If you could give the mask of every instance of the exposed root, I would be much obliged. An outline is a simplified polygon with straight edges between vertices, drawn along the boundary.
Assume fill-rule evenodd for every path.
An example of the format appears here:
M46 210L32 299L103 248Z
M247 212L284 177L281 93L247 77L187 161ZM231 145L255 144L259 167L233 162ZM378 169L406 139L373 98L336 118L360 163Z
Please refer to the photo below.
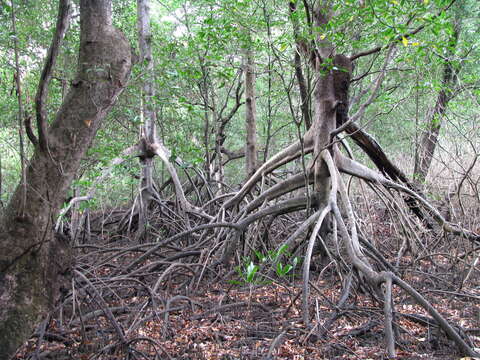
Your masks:
M391 357L396 357L393 321L392 285L398 285L411 296L434 317L447 335L455 342L462 353L471 356L476 354L447 321L417 292L396 275L387 271L378 272L373 269L366 256L360 244L355 217L347 192L339 171L349 174L370 182L377 183L407 194L420 203L445 230L464 235L471 238L477 236L446 222L437 210L419 195L407 187L396 183L352 160L345 157L337 150L333 159L328 150L322 150L315 161L326 165L330 178L331 187L328 201L290 236L285 243L289 244L316 221L315 226L312 230L305 255L303 270L303 292L302 303L304 324L308 325L310 320L308 305L309 292L308 290L310 265L313 249L321 227L328 213L333 213L338 230L351 263L360 275L379 297L383 298L384 324L387 354ZM308 203L307 197L296 197L261 209L246 217L241 216L237 218L236 223L243 232L252 223L270 215L289 212L305 208ZM304 183L304 176L299 174L265 191L241 210L244 215L250 213L262 205L298 188ZM267 171L283 163L291 156L292 152L282 152L260 170L250 180L233 198L224 205L225 209L239 203L246 194L248 190L259 178L263 171ZM340 210L337 200L337 193L340 194L344 215ZM229 245L227 255L237 247L237 242ZM348 229L343 217L349 223Z

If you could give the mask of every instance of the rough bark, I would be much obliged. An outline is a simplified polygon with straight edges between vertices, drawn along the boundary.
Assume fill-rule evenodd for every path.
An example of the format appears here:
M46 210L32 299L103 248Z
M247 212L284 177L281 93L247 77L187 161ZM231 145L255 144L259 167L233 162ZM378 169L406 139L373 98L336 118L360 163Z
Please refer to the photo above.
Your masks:
M29 336L41 317L45 315L54 303L59 294L58 290L67 281L71 261L69 245L61 239L54 239L52 229L66 192L71 183L84 155L102 122L126 84L131 68L131 48L125 36L111 25L111 0L80 0L80 45L77 75L66 97L53 122L46 132L48 148L44 151L38 145L26 173L27 189L25 196L27 206L22 206L23 191L21 186L16 188L0 224L0 359L8 359Z

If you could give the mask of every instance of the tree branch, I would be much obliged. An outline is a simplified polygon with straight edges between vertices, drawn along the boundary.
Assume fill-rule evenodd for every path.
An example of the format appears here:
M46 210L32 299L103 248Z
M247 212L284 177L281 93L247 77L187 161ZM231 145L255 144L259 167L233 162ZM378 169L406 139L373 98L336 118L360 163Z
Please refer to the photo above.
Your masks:
M34 146L37 146L38 144L38 140L33 131L31 124L31 115L28 116L24 118L24 124L27 136Z
M426 24L422 24L411 32L405 33L398 36L391 41L385 45L376 47L372 49L355 54L350 57L350 60L353 61L361 57L370 55L378 52L388 47L393 43L400 41L404 38L408 38L414 35L423 30L426 26ZM443 12L448 10L455 2L457 0L452 0L449 4L438 12L435 17L440 16Z
M47 125L45 104L48 94L48 86L52 77L53 69L55 65L62 42L69 25L71 10L70 12L71 6L70 0L60 0L55 34L49 49L47 55L40 79L35 99L36 118L37 122L38 140L41 149L45 151L48 145L46 133L47 133Z

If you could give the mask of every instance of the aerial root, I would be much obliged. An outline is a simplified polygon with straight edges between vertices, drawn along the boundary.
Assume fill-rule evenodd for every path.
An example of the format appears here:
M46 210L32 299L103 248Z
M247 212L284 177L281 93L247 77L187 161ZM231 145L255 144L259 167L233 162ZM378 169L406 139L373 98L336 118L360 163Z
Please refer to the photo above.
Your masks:
M392 291L393 285L397 285L408 294L434 318L450 339L454 341L462 353L469 356L477 356L474 350L467 344L453 327L435 309L426 299L398 276L391 271L376 272L369 262L360 243L353 210L345 186L340 175L341 171L362 179L404 192L413 197L430 212L433 216L445 229L449 229L453 232L465 234L465 230L456 228L446 222L432 205L408 188L387 179L381 175L346 157L336 151L333 158L328 149L323 149L319 155L317 161L323 161L326 165L330 174L331 186L327 203L317 205L320 209L303 222L297 229L283 244L289 244L315 223L307 245L303 269L303 282L302 307L304 323L308 326L310 319L308 308L309 288L309 272L313 249L316 241L319 237L319 231L328 214L332 212L339 234L344 244L349 261L371 288L383 299L384 325L386 348L389 357L395 357L395 334L393 324L394 305L392 299ZM236 223L243 232L250 224L266 216L293 211L306 208L309 200L305 197L299 197L283 201L257 210L261 206L299 187L304 182L305 176L296 175L278 185L274 186L260 195L242 209L243 212ZM275 164L282 164L292 153L276 158L276 162L269 163L263 170L259 170L242 189L228 202L224 205L225 209L240 202L247 192L252 183L258 180L262 171L273 168ZM230 238L228 242L233 250L236 246L238 238ZM340 211L337 198L339 193L345 214ZM340 239L335 238L334 242L338 244ZM246 216L254 210L258 211ZM362 243L369 242L363 239Z
M310 283L310 268L316 242L321 242L341 278L347 267L350 272L345 281L341 296L333 315L324 322L322 330L317 317L318 334L325 335L327 330L341 314L351 289L353 273L358 274L358 280L370 289L383 305L386 351L389 357L395 357L395 340L393 287L397 286L424 308L465 356L478 356L455 328L416 290L400 278L395 269L367 239L358 234L356 217L340 172L346 173L377 186L395 190L412 197L446 230L474 240L479 236L447 222L431 204L413 191L342 155L336 148L324 149L314 156L315 160L322 163L328 171L329 188L326 199L320 202L315 194L299 195L285 199L286 195L304 187L308 188L317 174L296 174L270 187L256 196L248 197L250 191L263 177L280 166L312 150L312 140L306 135L303 153L299 143L295 143L276 155L257 171L237 193L224 195L210 200L202 209L185 207L190 214L209 220L208 224L195 226L171 236L156 235L152 243L130 247L114 256L120 257L130 252L136 256L126 257L122 267L114 268L107 282L130 281L141 283L142 274L161 271L150 284L141 290L148 298L143 305L154 304L154 314L135 319L127 332L132 331L144 323L162 315L165 337L167 324L173 322L170 312L180 309L189 309L186 305L180 308L171 306L174 302L186 300L193 306L192 301L186 296L176 296L160 300L166 308L158 312L156 302L169 279L179 274L186 277L187 288L192 289L197 277L202 277L205 269L214 268L207 265L207 261L212 260L218 265L219 255L227 258L232 255L250 226L266 217L272 218L299 210L315 208L300 224L297 218L290 228L284 226L283 230L288 229L288 237L281 246L298 244L301 237L310 231L305 246L304 260L302 272L303 285L301 293L303 322L308 326L312 320L309 313ZM81 280L83 288L93 293L92 299L102 310L96 315L105 316L118 339L117 344L144 341L140 338L127 338L123 329L118 327L118 313L124 313L125 308L113 309L102 303L101 294L93 290L99 284L88 280L93 272L82 271L75 274ZM215 312L229 311L238 306L262 306L256 302L224 304L191 317L196 320ZM283 328L271 343L268 358L280 344L288 331ZM324 239L321 229L325 222L331 220L333 224L333 234L328 239ZM210 207L219 211L215 217L201 215ZM378 271L371 265L371 261L380 263L385 271ZM192 264L184 261L188 258L197 259ZM336 251L327 252L332 243ZM116 259L107 257L105 263Z
M405 291L421 306L431 314L448 336L448 337L454 341L462 353L469 356L479 356L461 337L458 333L422 295L396 275L390 272L386 272L376 273L366 259L360 249L352 207L346 192L342 179L338 176L339 186L338 186L351 226L351 235L347 232L339 211L335 203L334 210L337 221L342 224L341 228L345 239L347 240L347 251L353 264L367 279L371 284L378 287L384 285L384 303L385 325L385 333L388 353L390 357L395 357L394 338L394 334L392 326L393 305L392 300L392 284L399 286ZM391 186L394 185L405 191L412 192L411 190L385 179L383 182ZM422 203L430 205L416 194L418 200L422 200ZM331 171L338 171L337 168L332 168Z

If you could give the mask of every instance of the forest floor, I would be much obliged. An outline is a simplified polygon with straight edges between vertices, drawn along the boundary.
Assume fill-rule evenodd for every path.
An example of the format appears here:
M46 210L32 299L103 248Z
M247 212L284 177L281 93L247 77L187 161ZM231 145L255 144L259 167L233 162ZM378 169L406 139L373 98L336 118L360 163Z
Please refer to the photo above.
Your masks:
M156 252L132 269L132 264L146 248L132 246L125 239L123 244L99 237L96 244L83 245L77 248L77 267L89 280L75 279L72 291L50 320L48 326L40 329L17 354L16 359L103 359L280 359L386 359L382 306L366 290L353 285L347 300L341 307L337 306L342 290L342 282L333 266L321 266L318 257L312 260L310 295L310 327L305 327L302 318L302 287L300 269L293 270L290 276L265 278L260 276L264 269L260 268L256 281L247 284L235 270L223 273L212 270L196 254L176 260ZM413 265L411 257L403 257L399 267L403 277L430 301L469 340L472 347L480 348L480 278L476 269L460 290L459 286L474 259L436 249L435 254L418 258ZM395 320L397 330L396 347L398 359L461 359L455 346L438 328L431 317L402 292L394 288ZM388 253L388 235L381 246ZM393 264L396 255L393 251L388 258Z

